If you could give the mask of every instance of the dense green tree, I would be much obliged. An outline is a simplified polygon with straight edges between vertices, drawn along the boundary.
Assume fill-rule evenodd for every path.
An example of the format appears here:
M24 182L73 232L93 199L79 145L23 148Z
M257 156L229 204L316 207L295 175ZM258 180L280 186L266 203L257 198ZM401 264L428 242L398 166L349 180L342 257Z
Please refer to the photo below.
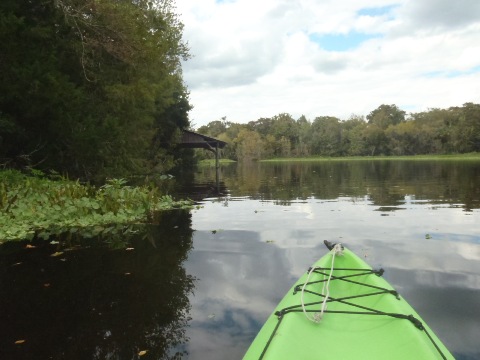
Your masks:
M380 128L384 130L388 128L388 126L395 125L405 121L405 111L401 110L395 105L388 105L382 104L376 109L371 112L367 117L368 123L376 125Z
M293 153L297 155L308 153L307 146L305 142L307 137L307 132L305 128L309 126L308 120L303 116L297 121L289 114L285 113L281 113L271 118L262 118L248 123L249 129L259 133L265 141L265 148L264 155L268 157L275 156L285 156L281 154L289 154L288 156Z
M311 126L312 139L311 148L313 153L326 156L331 156L340 155L342 136L342 130L339 118L328 116L316 117Z
M387 148L388 140L383 129L379 126L375 124L369 124L364 130L362 135L366 150L368 151L367 155L373 156L378 155L385 155L387 152Z
M461 147L460 152L465 152L480 151L480 104L466 103L461 109L458 130L458 141L463 144L462 149Z
M451 152L451 131L452 113L447 109L437 109L435 108L428 111L411 114L412 121L414 122L417 130L422 129L424 139L422 141L422 146L424 150L417 153L446 153Z
M438 152L449 153L462 153L476 151L480 151L480 104L467 103L460 107L451 107L447 109L432 109L426 112L411 114L416 124L415 131L420 132L429 132L432 144L427 150L427 152L434 153Z
M228 159L237 159L235 149L233 145L233 139L230 138L227 133L221 133L217 138L222 141L226 142L229 145L225 147L225 148L221 150L221 156ZM214 154L212 153L211 152L212 159Z
M184 159L188 162L192 160L193 154L192 149L180 149L174 146L168 146L179 142L182 134L181 129L189 128L190 124L188 114L192 107L189 102L188 95L182 91L177 93L172 94L172 102L167 108L157 114L154 119L154 124L156 131L149 154L148 159L149 163L147 168L151 169L155 172L165 172L173 164L180 164Z
M274 120L275 119L269 118L261 118L257 120L248 122L248 125L251 130L254 131L258 132L262 137L266 137L268 134L273 135L272 132L272 127Z
M226 119L226 117L222 117L221 120L219 120L213 121L199 128L198 131L199 133L213 137L217 137L221 134L226 132L228 127L230 126L230 124Z
M276 141L277 145L276 152L275 152L277 156L282 157L290 157L291 155L292 146L291 142L289 138L285 136L282 136Z
M295 147L295 156L307 156L311 154L311 146L309 146L309 140L311 137L311 124L309 120L303 115L297 120L298 142Z
M242 129L239 133L235 140L237 158L244 160L258 160L262 158L263 148L264 147L263 142L259 133L246 129Z
M251 130L249 125L243 124L239 124L232 122L226 120L226 117L222 117L222 119L213 121L197 129L199 133L219 139L226 142L229 145L222 150L222 156L233 160L237 160L237 154L242 153L239 149L237 153L237 146L242 142L236 141L240 133L245 130L253 131ZM214 157L214 153L203 150L196 150L196 156L198 160L206 159L210 159Z
M346 155L359 156L369 154L366 148L366 144L364 140L364 134L367 124L363 116L356 115L352 115L348 120L342 123L342 126L344 135L342 140L342 152Z
M274 157L276 152L277 152L278 142L273 135L269 134L267 134L264 138L264 157L266 158L270 158Z
M286 113L281 113L272 117L272 124L270 128L270 132L276 139L281 140L282 137L285 137L289 141L291 145L298 143L298 138L297 125L295 120L290 114Z
M0 41L3 45L0 60L0 158L10 165L35 165L59 170L87 177L123 175L129 172L143 172L153 168L163 172L174 164L172 156L164 157L158 147L159 143L173 143L178 137L178 130L189 125L187 113L190 108L187 92L183 83L180 60L188 58L188 50L182 39L182 25L175 14L171 0L142 1L47 0L42 2L22 0L5 0L0 3Z
M385 135L388 140L389 153L393 155L414 155L418 153L422 153L419 147L420 143L419 142L420 138L419 133L415 127L414 121L407 122L401 123L395 126L389 126L385 132Z

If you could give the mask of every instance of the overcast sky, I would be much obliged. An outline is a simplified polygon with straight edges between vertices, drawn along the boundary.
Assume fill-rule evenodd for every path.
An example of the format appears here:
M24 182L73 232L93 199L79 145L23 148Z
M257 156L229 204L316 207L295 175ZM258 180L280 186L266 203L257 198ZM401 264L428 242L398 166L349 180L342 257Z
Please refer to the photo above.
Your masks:
M351 114L366 115L382 104L395 104L403 110L410 112L461 105L466 102L480 103L480 0L208 0L177 0L177 10L184 25L184 36L194 57L183 64L184 79L190 91L190 98L194 108L189 115L195 128L226 116L229 121L243 123L265 117L271 117L283 112L289 113L296 119L303 114L311 121L317 116L334 116L347 120Z

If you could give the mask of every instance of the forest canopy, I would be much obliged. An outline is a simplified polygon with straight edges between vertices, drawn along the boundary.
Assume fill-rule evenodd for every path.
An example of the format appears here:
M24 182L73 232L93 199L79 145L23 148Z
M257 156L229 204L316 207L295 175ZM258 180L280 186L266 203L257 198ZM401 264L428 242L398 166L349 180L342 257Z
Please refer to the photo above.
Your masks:
M0 163L5 167L21 167L30 166L42 169L52 169L85 178L125 175L131 173L143 173L154 170L161 172L170 169L175 161L175 154L163 145L177 142L182 129L189 127L188 112L191 108L187 91L182 78L181 61L189 58L188 47L182 39L183 26L176 15L173 0L51 0L40 1L20 0L1 0L0 5L0 41L2 48L0 55Z
M201 127L197 131L230 143L223 152L225 157L237 160L256 160L280 157L337 156L355 156L441 154L480 152L480 104L467 103L460 107L451 107L447 109L431 109L427 111L408 114L396 106L383 104L369 113L366 117L359 115L353 115L345 120L330 116L319 116L311 121L304 116L294 119L289 113L282 113L269 118L263 118L243 124L228 121L225 117Z

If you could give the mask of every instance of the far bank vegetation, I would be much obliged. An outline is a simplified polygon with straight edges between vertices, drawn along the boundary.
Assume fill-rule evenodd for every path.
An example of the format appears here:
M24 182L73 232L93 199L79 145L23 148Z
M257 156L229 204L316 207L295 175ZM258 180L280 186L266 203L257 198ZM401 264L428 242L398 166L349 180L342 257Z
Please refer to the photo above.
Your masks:
M427 111L408 114L395 105L381 105L366 116L354 115L345 120L330 116L319 116L312 120L302 116L296 120L289 113L282 113L269 118L263 118L243 124L227 121L226 117L199 128L199 132L230 143L223 151L223 157L234 160L259 160L277 158L300 158L316 156L336 157L353 156L396 156L438 154L462 154L480 151L480 104L467 103L460 107L451 107L447 109L431 109ZM198 156L209 156L199 152Z

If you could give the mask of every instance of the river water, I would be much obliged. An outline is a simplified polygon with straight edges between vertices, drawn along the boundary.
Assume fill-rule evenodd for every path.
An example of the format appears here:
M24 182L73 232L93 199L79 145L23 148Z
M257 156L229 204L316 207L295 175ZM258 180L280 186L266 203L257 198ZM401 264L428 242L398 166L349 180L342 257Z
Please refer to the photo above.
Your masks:
M216 185L214 168L202 168L192 177L181 177L184 183L171 186L175 193L193 198L200 206L190 212L174 211L159 215L156 224L110 239L80 239L65 237L48 241L6 243L0 246L0 359L240 359L264 321L293 283L312 263L327 252L322 240L341 242L360 255L372 266L385 268L384 276L417 311L459 360L480 358L480 162L430 161L333 161L329 162L232 164L221 168L220 183Z

